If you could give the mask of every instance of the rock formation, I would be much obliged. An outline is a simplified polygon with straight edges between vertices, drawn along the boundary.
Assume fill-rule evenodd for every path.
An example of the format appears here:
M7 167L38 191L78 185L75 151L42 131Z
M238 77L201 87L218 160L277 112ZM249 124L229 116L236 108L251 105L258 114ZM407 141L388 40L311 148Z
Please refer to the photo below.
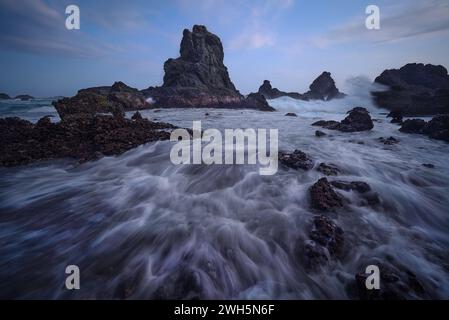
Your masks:
M235 108L254 108L269 111L274 110L262 101L263 96L252 96L246 99L237 91L229 76L228 71L223 62L224 56L223 47L219 37L209 32L205 26L195 25L192 30L185 29L180 47L180 57L176 59L168 59L164 65L165 76L162 87L151 87L141 91L147 97L151 97L155 102L155 107L212 107Z
M0 100L4 100L11 99L9 95L4 93L0 93Z
M301 169L306 171L312 169L314 165L313 161L308 155L303 152L299 150L295 150L293 153L283 152L282 151L278 153L279 162L283 165L290 168L297 170Z
M449 142L449 115L439 115L434 117L431 121L427 122L421 119L410 119L403 122L402 126L399 130L405 133L409 133L424 134L428 136L433 139L441 140Z
M327 72L323 72L318 78L316 78L310 86L310 90L302 96L307 100L324 100L326 101L338 98L342 98L345 97L345 94L341 93L336 86L334 81L331 76L331 73Z
M17 118L8 118L0 119L0 166L14 166L27 164L37 161L58 158L74 158L82 162L95 159L100 157L120 154L141 144L158 140L166 140L170 138L170 133L160 129L171 129L176 127L166 123L156 123L136 116L134 121L123 117L116 117L103 115L68 117L57 123L52 123L48 117L41 118L36 124Z
M369 113L365 108L357 107L347 112L349 114L343 121L339 122L331 120L329 121L320 120L312 124L312 126L320 126L327 129L332 130L338 130L344 132L355 132L366 131L371 130L374 126L373 122Z
M33 96L27 95L19 95L17 96L13 99L17 99L22 101L26 101L33 100L34 98Z
M269 80L264 80L263 84L259 87L258 93L262 94L266 99L275 99L281 97L286 96L290 97L294 99L298 99L302 100L304 99L302 95L298 93L294 92L287 93L287 92L280 91L280 90L276 88L272 88L271 84Z
M412 63L414 64L408 64L399 69L393 69L384 71L380 76L375 79L375 82L387 86L389 90L378 92L372 92L376 103L380 107L392 110L400 110L404 116L421 116L428 115L445 114L449 113L449 76L447 70L442 66L428 65Z
M52 103L53 104L62 120L63 119L68 116L84 115L88 114L93 116L97 113L103 113L122 114L126 111L131 111L145 109L150 107L143 94L136 89L128 86L122 82L116 82L111 86L96 87L79 90L76 96L69 98L64 98Z

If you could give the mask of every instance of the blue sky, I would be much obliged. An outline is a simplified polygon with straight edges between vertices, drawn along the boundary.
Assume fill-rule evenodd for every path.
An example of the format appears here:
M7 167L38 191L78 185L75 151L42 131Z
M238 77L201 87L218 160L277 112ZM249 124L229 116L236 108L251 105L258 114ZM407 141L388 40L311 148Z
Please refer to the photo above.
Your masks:
M304 92L315 77L325 70L330 71L341 89L345 89L345 80L353 76L365 75L372 80L385 69L400 67L409 62L418 62L440 64L449 67L449 0L400 0L396 1L366 0L223 0L109 1L0 0L0 91L12 95L27 93L37 96L74 95L78 89L98 85L108 85L119 80L140 89L162 83L164 61L179 56L179 45L183 28L190 28L195 24L203 24L220 37L225 49L225 62L235 85L243 93L255 92L265 78L281 90ZM81 12L81 29L73 31L65 30L65 7L70 4L78 5ZM381 29L376 31L365 29L365 7L371 4L379 6L381 13Z

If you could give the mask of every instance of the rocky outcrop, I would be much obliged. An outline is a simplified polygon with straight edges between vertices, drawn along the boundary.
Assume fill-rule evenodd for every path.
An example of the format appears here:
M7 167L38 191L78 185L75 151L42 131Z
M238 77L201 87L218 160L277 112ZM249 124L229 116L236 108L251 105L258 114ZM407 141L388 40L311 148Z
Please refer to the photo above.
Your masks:
M331 76L331 73L327 72L323 72L318 78L316 78L310 86L310 90L302 96L307 100L321 100L328 101L333 99L345 97L345 94L341 93L337 88L334 81Z
M7 100L12 98L7 94L3 93L2 93L0 93L0 100Z
M132 111L150 108L150 104L146 100L143 94L136 89L128 86L122 82L116 82L111 86L96 87L79 90L76 96L69 98L64 98L54 102L53 103L61 119L63 119L69 116L90 115L94 115L98 113L111 113L115 115L123 114L126 111Z
M286 96L295 99L304 100L304 96L300 94L295 92L289 92L289 93L281 91L280 90L276 88L272 88L272 86L269 80L264 80L263 84L259 87L258 93L262 94L266 99L274 99Z
M449 115L438 115L428 122L421 119L410 119L405 121L400 129L401 132L408 133L423 134L428 136L433 139L441 140L449 142Z
M343 198L333 190L332 186L326 178L323 178L310 187L309 191L311 200L311 208L322 211L327 211L332 210L336 208L343 207Z
M426 121L421 119L409 119L404 122L403 121L401 128L398 130L405 133L422 133L423 128L426 126Z
M36 124L17 118L8 118L0 119L0 166L14 166L26 164L41 160L60 158L74 158L82 162L95 159L103 156L118 155L141 144L153 141L170 139L170 133L161 129L171 129L175 127L165 123L157 123L137 117L133 120L122 117L116 117L104 115L69 117L58 123L52 123L48 117L41 118Z
M35 99L33 96L29 95L19 95L14 98L15 99L23 101L27 101Z
M314 164L313 160L306 154L300 150L296 150L292 153L284 152L279 152L278 157L281 164L289 168L291 168L297 170L301 169L304 170L309 170L313 168Z
M360 107L356 107L348 112L348 116L340 122L334 121L327 121L321 120L316 122L311 125L314 126L320 126L327 129L332 130L338 130L344 132L354 132L367 131L371 130L374 126L373 122L369 113L365 108Z
M245 99L236 89L229 76L228 71L224 63L224 53L222 44L219 37L209 32L205 26L195 25L191 31L185 28L180 47L180 57L176 59L168 59L164 65L165 76L162 87L151 87L141 91L147 98L151 97L154 101L154 107L190 107L247 108L259 109L262 104L263 111L274 110L268 107L264 97L251 95Z
M391 110L398 110L402 112L404 116L418 116L442 114L449 113L449 76L445 67L428 64L427 65L414 63L408 64L399 69L393 69L384 71L381 75L376 78L374 82L387 86L388 90L379 92L372 92L377 106Z

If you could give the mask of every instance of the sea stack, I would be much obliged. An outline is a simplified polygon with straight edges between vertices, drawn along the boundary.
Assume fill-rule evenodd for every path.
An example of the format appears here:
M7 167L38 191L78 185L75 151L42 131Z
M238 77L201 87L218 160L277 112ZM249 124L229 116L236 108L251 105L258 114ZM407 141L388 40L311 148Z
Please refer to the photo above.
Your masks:
M336 86L335 82L332 78L330 72L324 71L320 76L316 78L310 86L310 90L304 94L304 98L308 100L322 100L327 101L338 98L342 98L346 96L345 94L340 92Z
M211 107L234 108L250 108L265 109L267 105L254 104L255 99L245 99L235 87L230 78L227 68L224 64L224 52L220 38L208 31L205 26L194 25L192 31L185 29L180 47L180 57L167 60L164 65L165 74L162 87L151 87L141 91L145 96L154 100L155 107Z

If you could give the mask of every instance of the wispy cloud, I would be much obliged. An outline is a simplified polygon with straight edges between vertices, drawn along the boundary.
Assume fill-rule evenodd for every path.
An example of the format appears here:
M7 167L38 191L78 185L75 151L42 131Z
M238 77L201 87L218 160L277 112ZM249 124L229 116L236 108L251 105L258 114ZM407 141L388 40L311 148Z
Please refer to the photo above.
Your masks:
M432 36L449 31L449 3L444 0L432 0L434 1L416 2L406 1L396 5L388 6L380 6L381 14L381 30L368 30L365 26L365 20L366 16L362 15L353 19L349 22L333 29L326 34L315 37L309 42L318 47L325 47L337 44L353 42L386 42L397 41L409 38L425 36Z

